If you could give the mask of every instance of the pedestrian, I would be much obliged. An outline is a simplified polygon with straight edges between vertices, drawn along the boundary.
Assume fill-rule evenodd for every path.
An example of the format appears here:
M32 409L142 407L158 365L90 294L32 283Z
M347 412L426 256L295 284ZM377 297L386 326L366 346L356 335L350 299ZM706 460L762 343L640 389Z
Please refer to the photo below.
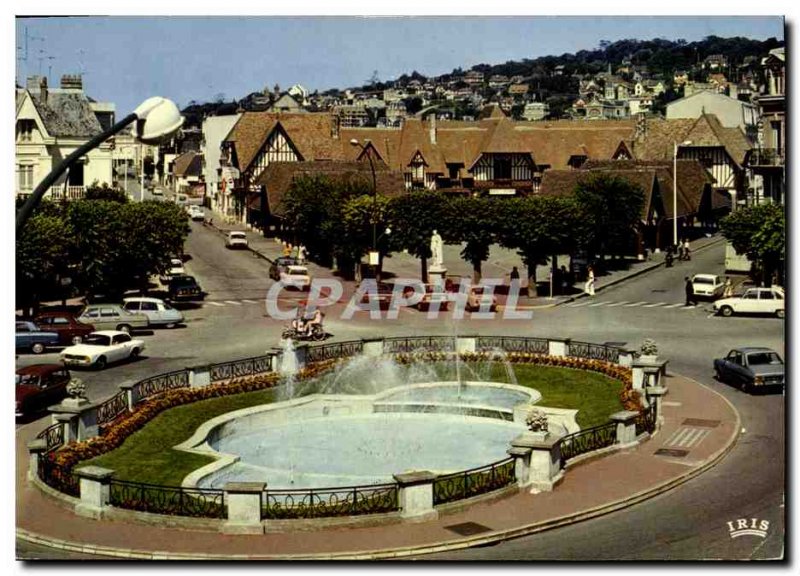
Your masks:
M686 299L685 306L696 305L697 303L695 298L693 285L690 278L687 275L685 278L685 295Z
M684 259L687 260L687 261L691 259L690 253L690 246L688 238L684 239L683 247Z
M518 282L520 278L520 275L517 267L513 266L511 271L510 274L510 279L511 283Z
M560 268L560 281L561 293L562 295L567 294L568 290L569 282L569 273L563 264Z
M289 257L291 253L291 246L289 243L288 245L286 241L282 241L282 253L283 257Z
M593 268L592 266L589 266L587 270L587 280L584 289L585 293L592 297L595 296L595 278Z
M731 281L729 277L725 278L723 293L722 297L724 298L728 298L733 296L733 289Z
M300 264L305 263L307 251L304 245L300 244L297 249L298 253L298 260L302 263Z

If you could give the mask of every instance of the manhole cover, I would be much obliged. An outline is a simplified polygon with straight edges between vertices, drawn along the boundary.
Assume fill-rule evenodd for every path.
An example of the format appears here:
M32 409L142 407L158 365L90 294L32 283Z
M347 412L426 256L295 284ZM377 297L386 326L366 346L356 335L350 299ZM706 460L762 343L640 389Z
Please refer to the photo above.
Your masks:
M444 528L463 536L467 536L492 531L492 529L486 526L472 522L468 522L459 524L447 526Z
M679 458L684 457L689 453L685 450L673 449L669 449L663 448L658 450L653 454L660 456L666 456Z
M720 424L720 420L714 420L691 418L686 418L682 423L683 425L692 426L712 428L716 427Z

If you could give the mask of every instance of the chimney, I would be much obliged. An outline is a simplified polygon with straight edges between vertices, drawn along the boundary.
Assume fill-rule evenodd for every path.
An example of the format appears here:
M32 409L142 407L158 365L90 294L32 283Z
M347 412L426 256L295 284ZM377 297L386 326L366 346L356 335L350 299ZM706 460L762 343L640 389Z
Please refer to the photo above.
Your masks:
M47 77L41 77L39 86L40 90L40 97L43 103L47 105L48 96L48 92Z
M436 116L435 112L429 116L430 136L430 140L431 144L436 145Z
M635 129L634 140L638 142L643 141L646 136L647 130L647 119L645 113L641 112L642 113L637 114Z
M32 75L27 78L26 89L32 92L39 90L42 77L37 75Z
M340 119L338 113L335 112L330 115L331 121L331 137L336 140L340 139L339 138Z
M79 74L75 74L73 75L62 75L61 80L60 87L63 89L83 90L82 81L82 76Z

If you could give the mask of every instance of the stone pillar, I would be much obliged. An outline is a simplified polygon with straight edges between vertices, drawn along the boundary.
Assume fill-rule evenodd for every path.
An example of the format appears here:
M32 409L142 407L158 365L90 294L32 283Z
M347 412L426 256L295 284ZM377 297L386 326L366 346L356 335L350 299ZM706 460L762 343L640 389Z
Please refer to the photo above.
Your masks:
M428 471L419 471L392 475L399 486L398 499L401 517L405 519L412 519L416 521L425 521L437 518L439 513L433 508L433 483L437 475Z
M663 396L667 395L668 389L666 386L649 386L645 388L646 397L654 400L656 405L656 416L657 428L663 421L662 405Z
M297 364L297 369L300 370L304 369L307 363L307 357L309 346L308 344L303 344L295 347L295 352Z
M512 449L530 449L527 485L531 486L533 491L552 491L553 487L562 479L560 444L561 437L548 433L526 432L512 440Z
M210 366L204 364L203 366L187 367L187 371L189 372L189 384L190 388L198 388L207 386L211 384L211 371Z
M134 384L127 383L119 386L121 390L125 391L127 401L128 411L133 411L135 405L138 400L134 395Z
M73 413L54 412L52 415L53 422L61 424L64 428L64 443L67 444L70 442L78 440L78 415Z
M564 340L548 340L548 354L551 356L560 356L562 357L567 355L567 353L569 342L569 338Z
M97 411L99 404L92 403L84 398L73 398L69 397L57 405L49 407L54 423L59 422L65 424L65 444L74 441L82 441L99 435L99 427L97 421Z
M641 358L634 361L632 365L632 385L634 389L642 391L649 386L654 386L656 387L661 385L661 379L666 373L666 368L668 361L664 360L644 361Z
M618 361L618 365L626 367L631 367L635 359L635 351L631 350L621 350L619 356Z
M28 479L31 480L39 476L39 457L47 451L47 441L43 438L38 438L28 443L27 446L29 453Z
M477 338L473 336L468 337L458 337L456 340L456 352L459 354L471 353L475 353L477 348Z
M103 509L109 505L110 497L110 482L115 472L112 470L96 466L85 466L75 470L74 473L79 478L80 488L80 502L75 509L76 514L83 516L94 518L98 518L102 516Z
M506 451L510 456L514 457L515 467L515 476L517 480L517 484L519 488L523 488L529 485L530 480L529 476L531 456L532 449L528 447L518 446L513 446Z
M635 421L638 415L637 411L620 411L609 416L610 421L617 423L616 434L616 443L623 445L634 443L636 439Z
M227 520L222 527L222 532L230 534L264 534L264 528L261 522L262 502L262 495L267 485L266 483L252 482L229 482L224 486L225 498L227 505Z
M371 338L369 339L362 339L363 346L362 351L364 356L375 357L383 355L383 338Z

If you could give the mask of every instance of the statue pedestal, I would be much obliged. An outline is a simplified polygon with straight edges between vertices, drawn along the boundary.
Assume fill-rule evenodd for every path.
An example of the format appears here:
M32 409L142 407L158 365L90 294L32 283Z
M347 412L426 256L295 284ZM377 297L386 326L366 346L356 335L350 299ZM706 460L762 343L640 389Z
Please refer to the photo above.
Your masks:
M434 284L439 284L444 285L445 277L447 269L441 266L431 266L428 271L429 283Z

